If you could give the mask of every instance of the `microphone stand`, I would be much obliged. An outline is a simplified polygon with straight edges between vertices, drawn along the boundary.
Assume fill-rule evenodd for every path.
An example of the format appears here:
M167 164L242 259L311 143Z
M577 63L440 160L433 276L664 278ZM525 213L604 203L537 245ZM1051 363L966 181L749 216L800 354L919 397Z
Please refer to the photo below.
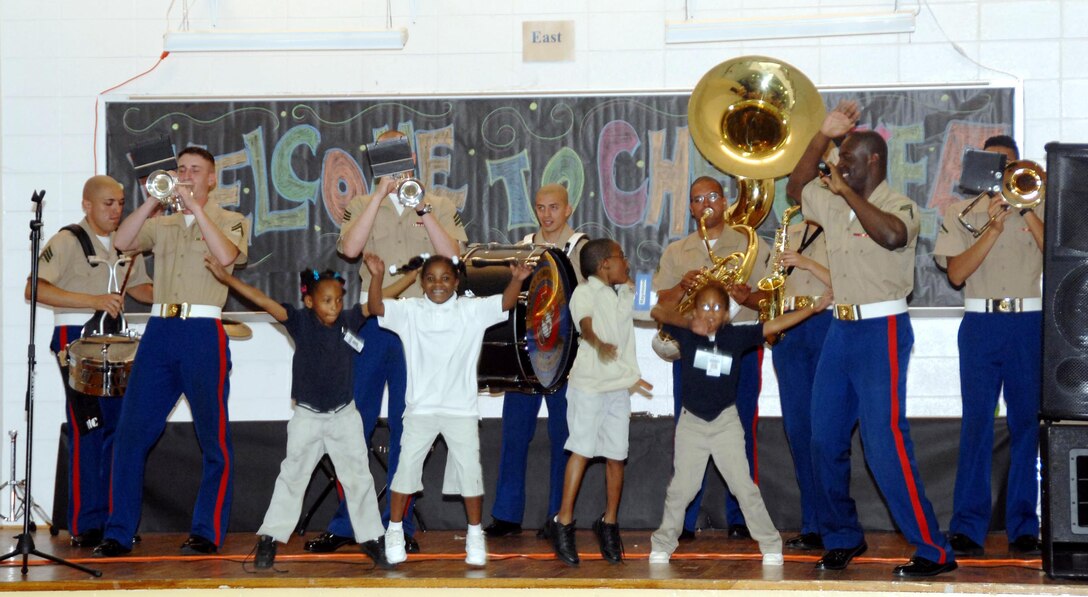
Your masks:
M27 426L26 440L25 491L27 498L31 495L33 436L34 381L36 360L35 336L38 276L38 258L41 241L42 213L42 204L45 192L34 191L31 199L35 206L35 214L30 223L32 252L32 258L30 282L30 305L27 388L25 407ZM0 562L22 555L21 573L25 576L28 571L28 556L32 554L44 559L82 571L97 577L102 575L101 571L91 569L43 552L36 549L30 530L30 507L24 507L23 532L17 536L17 544L14 550L0 557Z

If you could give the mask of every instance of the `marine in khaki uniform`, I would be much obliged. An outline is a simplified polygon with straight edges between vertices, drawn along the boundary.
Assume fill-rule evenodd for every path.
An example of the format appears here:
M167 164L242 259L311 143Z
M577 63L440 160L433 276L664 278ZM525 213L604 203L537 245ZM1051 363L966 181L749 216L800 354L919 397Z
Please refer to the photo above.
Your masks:
M468 242L464 227L454 205L441 196L429 196L414 209L401 205L396 198L394 178L388 176L377 179L372 194L353 198L346 209L337 248L346 258L357 258L365 252L376 254L388 265L402 265L423 253L453 257L459 254L459 243ZM396 472L399 458L406 387L406 367L401 340L395 333L380 327L375 318L369 318L359 331L365 347L355 360L355 403L363 419L368 445L379 417L383 395L388 384L387 416L390 431L387 479L391 480ZM321 553L331 552L345 545L354 544L354 534L344 501L342 500L326 531L305 544L306 551ZM414 522L409 501L409 510L404 517L406 548L410 554L419 550L414 537ZM361 259L359 273L363 290L368 288L371 275ZM423 297L420 285L412 284L401 293L402 297ZM384 141L405 135L397 131L388 131L377 138ZM396 276L386 276L384 288L403 282ZM388 502L382 509L383 522L387 524L390 516ZM366 305L366 290L359 301Z
M965 311L958 335L962 405L962 422L952 518L949 526L950 542L957 555L981 556L992 513L991 478L994 418L998 398L1003 387L1011 445L1005 504L1005 526L1010 552L1039 553L1039 522L1036 512L1039 488L1036 469L1041 378L1041 283L1043 237L1042 206L1023 210L1011 209L1000 195L984 198L964 217L975 230L982 230L993 217L993 221L977 238L956 219L972 200L948 205L933 254L939 266L946 270L951 284L964 287ZM1010 162L1018 158L1018 149L1011 137L999 136L987 140L984 150L1004 153Z
M130 552L141 512L144 467L148 452L163 431L168 415L183 392L189 404L203 458L203 473L194 510L190 535L182 546L182 554L214 554L226 537L232 494L233 455L227 405L229 390L230 351L220 315L229 290L204 267L204 255L210 255L229 270L247 259L248 227L242 215L208 203L208 194L217 184L214 156L202 148L189 147L179 152L177 173L184 212L152 218L161 209L158 201L147 200L122 222L114 239L119 249L154 252L154 305L138 350L116 433L114 466L111 481L112 510L105 531L105 541L95 549L95 555L109 558Z
M652 283L661 303L676 303L692 288L698 270L713 266L704 242L697 228L693 233L667 246L660 260ZM705 222L714 255L723 258L735 252L747 252L747 236L728 225L725 220L728 206L721 183L710 177L700 177L692 183L689 193L691 215L697 221L708 208L712 212ZM761 370L764 348L760 348L745 353L740 362L740 377L737 400L738 413L745 430L745 447L753 478L758 481L756 453L756 432L758 397L761 389ZM765 242L760 238L748 286L731 292L732 298L743 306L731 316L735 323L758 321L758 303L762 293L749 292L757 280L769 273L771 253ZM731 538L748 538L749 534L736 499L727 492L726 517ZM687 510L681 541L693 538L701 506L701 490ZM673 362L674 418L678 418L681 411L680 362Z
M819 528L826 552L815 567L820 570L841 570L867 548L853 499L849 496L851 435L855 426L859 425L867 463L901 533L917 549L911 561L894 569L896 577L932 576L957 568L951 548L941 532L916 467L906 414L906 374L914 337L905 299L913 288L915 248L920 227L918 208L910 199L891 190L886 180L888 148L882 136L872 131L851 132L861 112L855 102L841 102L825 119L790 176L787 189L790 197L799 201L806 218L823 226L835 299L834 320L830 324L816 372L812 398L813 458L817 491ZM845 135L837 164L831 166L831 176L818 177L818 164L831 140Z
M526 499L526 474L529 446L535 434L541 403L547 403L547 424L550 447L550 460L547 511L538 536L547 536L548 524L561 507L563 480L568 455L564 449L569 433L566 418L566 384L564 383L551 394L529 394L510 391L505 394L503 404L501 453L495 497L491 513L494 520L484 529L489 538L521 533ZM524 237L522 244L556 246L567 254L574 268L578 284L586 282L580 267L581 250L589 239L583 234L575 232L568 223L572 210L566 188L559 184L548 184L540 188L535 197L534 206L540 229Z
M784 428L788 439L801 499L801 533L784 541L785 548L806 550L823 548L817 521L816 492L811 449L812 428L811 417L812 391L817 365L832 316L829 309L806 319L789 330L770 350L778 381ZM822 227L808 222L790 225L787 244L792 248L782 253L781 262L786 268L787 276L784 291L786 312L801 309L818 302L819 298L831 291L830 273L827 267L827 251Z
M124 203L123 187L110 176L100 175L88 178L83 189L82 209L87 216L78 223L93 250L93 255L87 255L77 234L65 228L50 238L39 257L39 278L37 293L39 302L54 307L55 326L50 348L57 356L67 400L65 411L70 436L68 460L68 528L73 546L94 547L100 542L108 513L108 488L114 432L120 415L121 398L90 396L72 389L68 382L69 367L65 357L69 344L79 339L84 326L97 310L116 318L123 309L124 298L111 288L111 269L121 278L113 280L118 291L127 271L126 293L141 302L150 303L152 299L152 286L141 255L129 256L130 264L114 267L121 258L113 246L113 234L119 224ZM29 300L30 284L28 280L26 295Z

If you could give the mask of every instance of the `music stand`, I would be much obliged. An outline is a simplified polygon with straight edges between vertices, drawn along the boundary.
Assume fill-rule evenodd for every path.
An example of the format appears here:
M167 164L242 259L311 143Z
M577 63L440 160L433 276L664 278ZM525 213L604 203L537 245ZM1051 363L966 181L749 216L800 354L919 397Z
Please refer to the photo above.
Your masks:
M38 276L38 257L41 243L42 205L45 191L34 191L31 199L35 206L35 215L30 222L32 254L31 258L29 340L28 349L27 386L25 407L27 426L26 440L25 493L28 499L31 494L33 439L34 380L36 360L35 336ZM0 557L0 562L22 555L21 574L26 575L28 571L28 557L32 554L52 562L63 565L100 577L102 572L71 562L36 549L30 530L30 507L24 507L23 532L17 536L17 544L14 550Z

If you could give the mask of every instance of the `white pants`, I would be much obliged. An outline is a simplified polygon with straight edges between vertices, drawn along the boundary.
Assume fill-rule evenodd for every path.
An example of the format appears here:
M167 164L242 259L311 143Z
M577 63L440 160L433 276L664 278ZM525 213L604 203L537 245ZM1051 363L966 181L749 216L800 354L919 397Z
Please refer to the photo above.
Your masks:
M287 449L267 512L258 534L271 536L276 541L286 543L297 524L305 492L314 469L325 453L330 456L343 489L349 516L358 542L376 539L384 534L373 481L369 468L369 454L365 441L362 420L352 401L337 412L317 413L297 405L287 427Z

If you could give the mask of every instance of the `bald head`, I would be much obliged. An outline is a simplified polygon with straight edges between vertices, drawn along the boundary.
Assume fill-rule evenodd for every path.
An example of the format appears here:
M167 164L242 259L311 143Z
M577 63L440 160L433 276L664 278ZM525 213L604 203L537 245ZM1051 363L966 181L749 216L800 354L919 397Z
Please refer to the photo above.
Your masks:
M549 184L541 187L535 196L534 207L541 231L545 241L559 243L559 237L565 229L569 218L572 213L566 188L559 184Z
M86 202L103 196L109 194L116 195L122 191L122 186L114 179L107 175L96 175L88 179L83 187L82 198Z

